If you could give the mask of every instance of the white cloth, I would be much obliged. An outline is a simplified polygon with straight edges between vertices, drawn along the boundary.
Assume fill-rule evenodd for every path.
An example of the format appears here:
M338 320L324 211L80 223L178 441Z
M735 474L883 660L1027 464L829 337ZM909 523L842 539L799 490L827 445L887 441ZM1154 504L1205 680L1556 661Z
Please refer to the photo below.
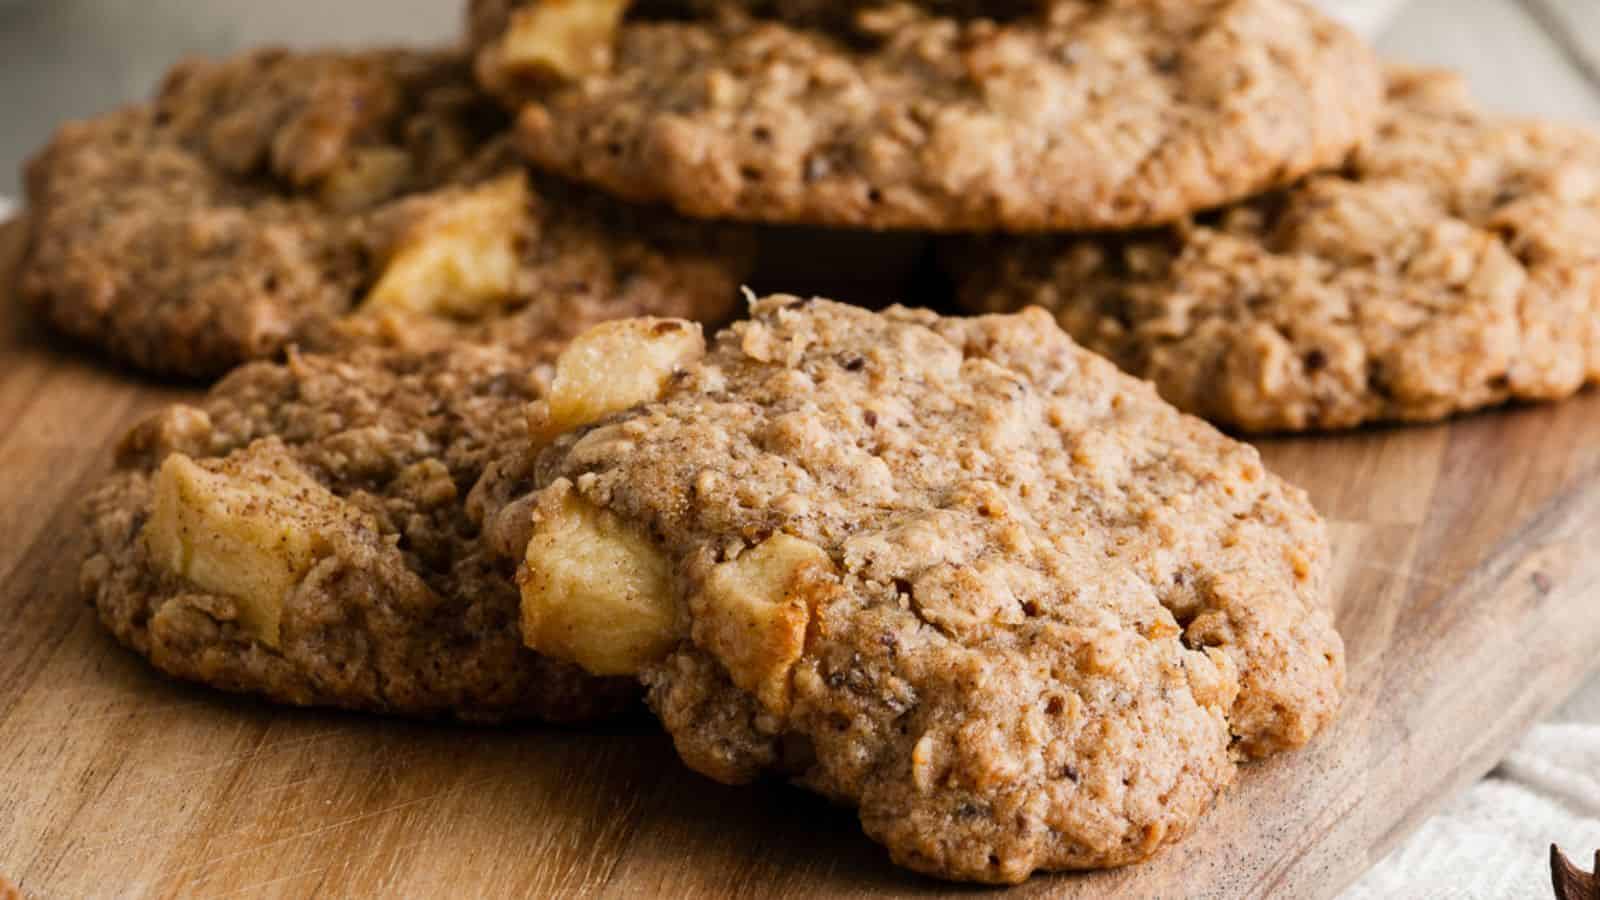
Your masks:
M1552 843L1559 845L1574 863L1588 870L1600 845L1600 678L1595 678L1547 722L1533 728L1489 777L1473 786L1425 824L1346 893L1344 900L1428 897L1443 900L1504 900L1551 897L1548 850Z

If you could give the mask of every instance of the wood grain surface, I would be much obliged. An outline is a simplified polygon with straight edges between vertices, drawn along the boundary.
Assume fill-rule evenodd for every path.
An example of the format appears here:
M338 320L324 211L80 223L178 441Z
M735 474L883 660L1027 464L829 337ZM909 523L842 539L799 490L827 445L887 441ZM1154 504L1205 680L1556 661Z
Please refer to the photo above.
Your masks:
M280 709L166 680L103 634L76 592L75 502L108 464L108 446L133 417L187 392L93 364L27 322L9 299L0 297L0 671L0 873L35 898L122 896L911 896L963 890L897 871L859 829L852 814L780 783L731 790L687 773L646 717L594 731L531 728L497 731L389 721L351 714ZM1342 718L1307 751L1251 767L1192 837L1146 864L1117 872L1041 877L1014 892L1019 896L1330 896L1357 876L1455 790L1485 773L1524 728L1565 696L1593 664L1600 631L1600 400L1594 392L1562 405L1491 412L1442 426L1263 443L1270 466L1307 488L1333 525L1337 619L1349 645L1350 687ZM18 235L13 227L0 240L13 253Z

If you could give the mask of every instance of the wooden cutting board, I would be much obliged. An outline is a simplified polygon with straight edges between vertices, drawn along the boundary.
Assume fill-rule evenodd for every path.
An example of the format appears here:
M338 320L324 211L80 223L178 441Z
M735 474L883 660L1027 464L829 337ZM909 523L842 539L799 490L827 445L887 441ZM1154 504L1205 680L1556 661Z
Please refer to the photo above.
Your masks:
M108 464L107 446L136 415L186 393L94 365L29 324L9 300L0 303L0 872L32 897L151 896L875 896L935 894L952 887L899 871L859 831L853 814L781 784L726 789L685 771L647 717L593 731L529 728L501 731L387 721L359 715L275 708L163 679L103 634L76 592L75 502ZM1188 840L1143 865L1112 873L1036 877L1017 896L1329 896L1349 883L1455 791L1486 772L1522 730L1567 695L1595 661L1600 642L1600 397L1593 392L1562 405L1494 412L1442 426L1263 443L1270 466L1307 488L1333 525L1337 619L1349 646L1349 691L1342 718L1308 750L1252 767Z

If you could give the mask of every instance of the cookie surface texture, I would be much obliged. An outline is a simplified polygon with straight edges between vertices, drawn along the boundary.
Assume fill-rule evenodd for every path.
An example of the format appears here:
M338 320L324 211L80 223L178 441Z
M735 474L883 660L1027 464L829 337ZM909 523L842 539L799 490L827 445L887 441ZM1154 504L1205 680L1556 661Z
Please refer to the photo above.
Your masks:
M696 218L941 231L1029 231L1154 225L1258 192L1338 160L1369 131L1381 102L1381 74L1369 52L1354 36L1298 0L1069 0L1005 4L981 18L966 4L690 3L688 19L651 18L651 4L613 13L612 28L585 36L582 48L524 47L519 34L546 35L551 11L593 4L487 1L474 10L481 81L521 105L517 144L533 164L635 200L663 201Z
M1118 237L1000 241L955 250L963 306L974 311L1008 311L1035 304L1045 308L1079 341L1156 384L1166 398L1190 412L1245 431L1295 431L1345 428L1371 422L1425 422L1510 401L1558 400L1600 379L1600 163L1600 134L1557 124L1506 119L1481 112L1454 76L1432 71L1394 70L1381 130L1337 172L1311 176L1297 185L1170 229Z
M903 865L945 878L1016 883L1037 869L1080 869L1130 864L1183 835L1235 775L1238 761L1299 747L1336 713L1343 682L1343 650L1321 593L1328 551L1323 525L1301 492L1263 470L1257 452L1161 402L1150 388L1076 345L1041 312L954 320L898 307L880 314L820 300L768 298L706 347L658 322L619 342L616 332L578 339L586 352L562 357L548 402L535 404L534 427L564 428L524 475L525 496L500 503L485 529L491 545L521 557L524 638L593 670L636 671L686 763L729 784L782 775L858 809L865 829ZM626 395L594 389L610 361L655 374Z
M627 707L638 691L631 682L597 679L523 648L518 631L518 598L511 565L482 551L465 499L499 441L526 441L519 409L542 392L549 370L501 349L474 348L418 353L364 347L345 356L292 355L286 364L253 363L230 374L199 402L168 407L133 428L119 448L116 468L85 503L89 549L81 570L82 589L111 633L168 674L231 691L254 693L279 702L471 721L592 719Z

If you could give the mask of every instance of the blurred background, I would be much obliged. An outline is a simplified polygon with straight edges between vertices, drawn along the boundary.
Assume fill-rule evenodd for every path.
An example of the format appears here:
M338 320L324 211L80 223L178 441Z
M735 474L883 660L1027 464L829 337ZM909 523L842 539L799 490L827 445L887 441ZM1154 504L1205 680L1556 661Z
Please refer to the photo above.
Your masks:
M0 187L0 195L18 195L18 167L64 119L89 115L145 96L173 60L188 54L226 54L247 46L276 42L301 46L358 42L438 42L456 38L465 0L0 0ZM1376 31L1382 50L1409 61L1452 65L1469 70L1479 94L1493 105L1529 113L1600 118L1600 90L1593 90L1586 101L1575 96L1576 85L1600 71L1600 52L1585 51L1600 47L1600 33L1584 24L1600 25L1600 0L1322 0L1324 5Z
M189 54L218 55L265 43L307 46L370 42L425 43L456 39L466 0L0 0L0 141L0 195L18 195L18 167L27 156L44 143L62 120L90 115L147 96L173 61Z

